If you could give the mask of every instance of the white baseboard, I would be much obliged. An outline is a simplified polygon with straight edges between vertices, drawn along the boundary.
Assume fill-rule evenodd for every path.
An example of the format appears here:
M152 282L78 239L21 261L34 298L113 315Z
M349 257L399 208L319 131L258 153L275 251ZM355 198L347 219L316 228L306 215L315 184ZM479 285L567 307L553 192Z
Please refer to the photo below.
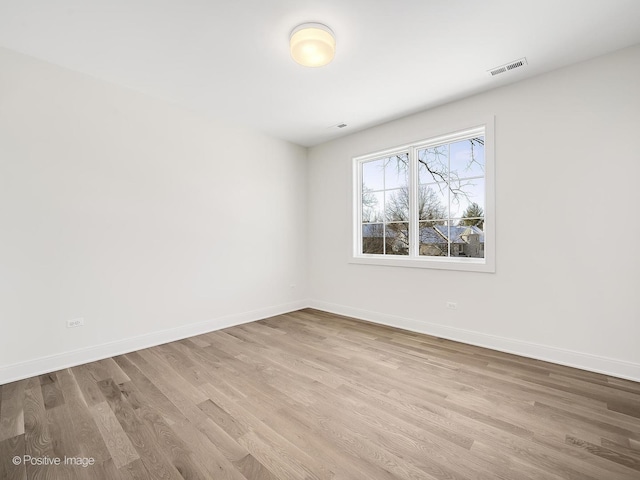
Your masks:
M640 382L640 364L579 352L553 347L452 327L415 320L316 300L310 300L309 307L315 309L402 329L425 334L531 358L634 381Z
M91 362L170 342L201 334L298 310L309 306L306 300L289 303L217 318L210 320L155 332L143 335L53 355L39 358L28 361L0 367L0 385L42 374Z

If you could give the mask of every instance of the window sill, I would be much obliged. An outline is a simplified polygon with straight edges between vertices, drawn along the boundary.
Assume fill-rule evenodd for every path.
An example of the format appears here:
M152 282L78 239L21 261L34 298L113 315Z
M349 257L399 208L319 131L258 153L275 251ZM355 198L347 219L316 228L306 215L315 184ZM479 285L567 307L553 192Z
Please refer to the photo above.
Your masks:
M477 272L495 273L495 265L486 259L466 258L439 258L435 257L425 258L411 258L404 256L397 256L392 258L373 255L362 255L360 256L353 256L349 259L349 263L356 264L417 268Z

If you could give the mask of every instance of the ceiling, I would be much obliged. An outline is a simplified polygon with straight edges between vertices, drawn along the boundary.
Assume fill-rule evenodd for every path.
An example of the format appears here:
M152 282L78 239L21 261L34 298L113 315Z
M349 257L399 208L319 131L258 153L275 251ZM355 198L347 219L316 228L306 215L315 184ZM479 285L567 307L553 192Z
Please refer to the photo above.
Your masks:
M383 122L632 45L640 43L640 1L632 0L149 0L0 0L0 46L183 105L215 119L254 128L301 145L310 146ZM337 55L330 65L315 70L299 66L289 57L288 40L292 28L307 21L327 24L337 35ZM526 56L529 65L492 78L487 70ZM341 130L335 126L343 122L349 125Z

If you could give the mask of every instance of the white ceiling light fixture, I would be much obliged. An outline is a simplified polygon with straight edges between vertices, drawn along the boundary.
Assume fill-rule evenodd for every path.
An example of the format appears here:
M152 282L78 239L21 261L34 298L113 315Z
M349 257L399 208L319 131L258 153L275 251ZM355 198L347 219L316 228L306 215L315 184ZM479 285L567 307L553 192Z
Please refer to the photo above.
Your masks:
M334 59L336 43L334 33L325 25L318 23L306 23L298 26L292 31L290 38L290 50L292 58L301 65L309 67L320 67L328 64Z

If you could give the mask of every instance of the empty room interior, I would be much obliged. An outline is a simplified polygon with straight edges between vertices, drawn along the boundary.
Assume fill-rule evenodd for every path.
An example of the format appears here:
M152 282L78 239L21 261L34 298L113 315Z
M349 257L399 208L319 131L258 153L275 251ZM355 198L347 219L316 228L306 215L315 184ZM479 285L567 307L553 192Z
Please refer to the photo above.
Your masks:
M176 0L0 0L0 479L461 480L640 480L640 221L634 217L640 207L640 2L633 0L442 1Z

